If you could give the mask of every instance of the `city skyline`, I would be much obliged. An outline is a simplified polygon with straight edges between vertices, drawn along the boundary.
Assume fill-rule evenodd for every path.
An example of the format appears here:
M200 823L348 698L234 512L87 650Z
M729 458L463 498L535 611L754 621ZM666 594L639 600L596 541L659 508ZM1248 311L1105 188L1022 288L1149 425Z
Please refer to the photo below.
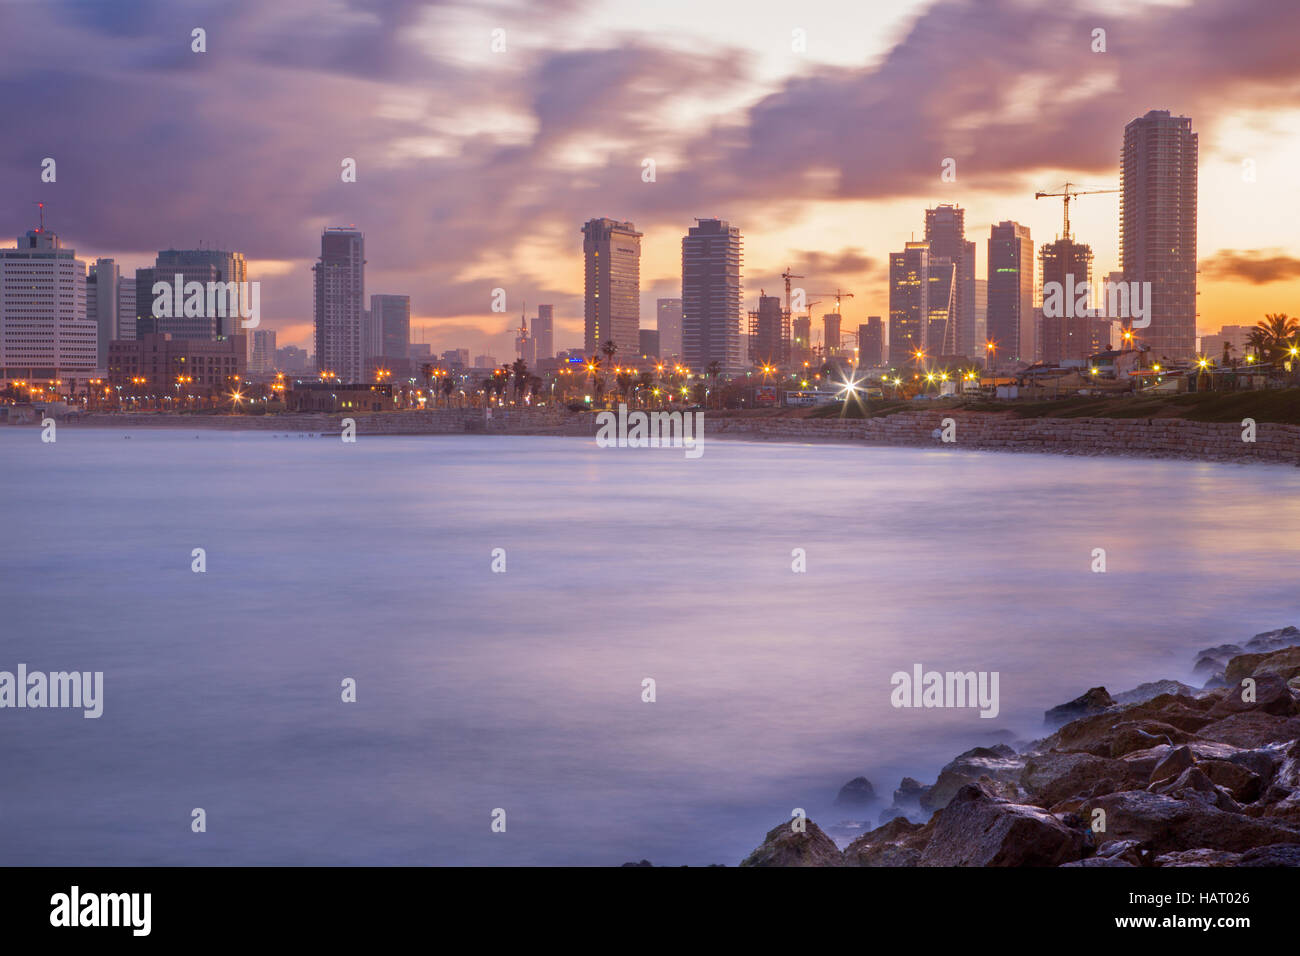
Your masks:
M241 45L243 27L213 10L207 28L214 40L197 76L182 13L123 4L113 17L77 16L58 50L29 50L14 38L47 29L59 6L20 5L9 13L16 29L0 42L11 84L60 68L64 124L51 124L49 93L14 99L14 148L0 164L0 181L13 202L8 235L22 234L34 217L29 202L46 201L49 225L86 259L113 258L128 275L168 244L192 248L202 239L242 251L264 287L264 324L286 345L311 341L311 303L304 294L312 238L323 226L354 223L369 236L374 286L411 294L413 340L508 355L521 301L554 303L557 349L581 341L581 267L573 226L597 215L633 221L644 234L640 297L645 326L657 299L680 296L678 241L693 217L716 216L738 225L746 237L745 310L788 268L858 292L844 310L845 329L888 309L887 255L920 230L919 209L960 204L982 277L988 227L1006 219L1027 225L1040 245L1057 237L1060 207L1032 196L1066 181L1116 188L1124 126L1151 108L1191 117L1200 139L1199 333L1256 321L1300 289L1300 256L1276 191L1300 145L1287 84L1294 71L1282 43L1291 9L1258 16L1226 3L1064 11L1045 6L1027 19L1020 4L888 4L874 11L836 11L844 30L815 8L797 25L775 8L761 8L720 45L713 10L695 24L671 3L660 20L605 4L497 12L512 41L493 55L483 12L454 6L411 14L398 31L323 12L314 26L324 37L350 38L347 55L272 54L270 40ZM115 116L149 117L177 93L190 94L177 148L203 158L183 167L143 148L147 135L106 128L101 153L85 160L60 147ZM1080 204L1074 216L1078 240L1093 247L1097 276L1119 269L1119 196L1098 196ZM910 82L918 115L901 119L878 101L880 92ZM992 94L973 69L1004 61L1012 92ZM240 113L211 97L212 72L258 97L235 96ZM237 209L210 184L234 172L243 198ZM308 82L329 87L328 106L303 105ZM289 13L258 25L260 37L287 34ZM482 195L498 196L502 214L486 217L473 207ZM1092 53L1090 35L1098 24L1108 30L1108 51ZM341 182L338 164L349 156L357 160L357 182ZM40 182L40 163L60 158L57 182ZM491 312L491 289L507 289L506 314ZM695 30L714 38L688 54L681 46ZM567 43L552 42L580 15L584 26ZM790 32L807 32L807 53L792 52ZM422 91L433 77L448 90L446 101ZM474 92L486 69L499 79L491 91ZM945 158L956 160L955 182L939 179ZM127 44L98 44L106 30L130 38ZM1212 43L1217 54L1208 65L1197 51Z

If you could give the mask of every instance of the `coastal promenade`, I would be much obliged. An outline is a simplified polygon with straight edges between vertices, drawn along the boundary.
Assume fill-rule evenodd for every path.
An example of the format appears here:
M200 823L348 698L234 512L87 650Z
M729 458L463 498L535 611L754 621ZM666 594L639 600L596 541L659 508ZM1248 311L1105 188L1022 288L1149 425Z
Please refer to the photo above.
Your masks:
M1022 418L997 413L926 409L863 419L818 419L788 416L763 416L705 411L704 440L722 439L810 443L826 442L886 446L927 446L1012 452L1039 452L1075 455L1112 455L1218 461L1300 464L1300 425L1259 422L1251 441L1242 440L1247 431L1241 423L1198 422L1175 418ZM414 435L495 434L583 436L596 434L595 412L571 412L561 407L492 409L489 416L480 408L390 412L352 415L317 413L250 415L194 415L141 412L90 413L67 419L60 427L220 429L320 433L341 433L343 418L353 418L357 435Z

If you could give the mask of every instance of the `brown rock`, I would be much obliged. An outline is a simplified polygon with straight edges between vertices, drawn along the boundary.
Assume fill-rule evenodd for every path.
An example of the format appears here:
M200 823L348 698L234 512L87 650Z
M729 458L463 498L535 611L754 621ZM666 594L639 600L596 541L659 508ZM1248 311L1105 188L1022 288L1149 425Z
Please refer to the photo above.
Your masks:
M942 769L935 784L920 794L919 803L923 811L932 812L945 806L962 786L975 783L992 796L1013 800L1018 796L1016 788L1024 763L1023 758L1012 748L1002 743L992 747L976 747L961 754Z
M933 830L933 823L921 824L912 823L902 818L897 818L853 841L843 852L844 865L868 867L916 866Z
M1152 785L1157 784L1163 780L1176 776L1194 765L1195 761L1189 748L1184 746L1171 751L1156 764L1151 773L1149 783Z
M1124 791L1098 797L1092 804L1093 808L1102 808L1106 814L1105 836L1109 839L1132 839L1148 845L1157 853L1205 848L1241 852L1263 845L1300 841L1300 829L1281 822L1258 820L1241 814L1222 811L1207 803L1140 791Z
M1158 855L1154 860L1154 865L1160 867L1228 867L1237 866L1242 854L1219 850L1196 849L1195 850L1177 851Z
M1286 717L1294 716L1300 709L1285 680L1272 673L1253 678L1256 683L1253 701L1243 700L1246 690L1239 680L1229 682L1229 686L1223 696L1217 699L1209 713L1211 719L1220 719L1234 714L1254 712Z
M1037 807L1009 803L991 798L974 785L962 788L935 818L933 834L921 856L920 866L1058 866L1082 856L1083 832L1066 827L1061 821Z
M1140 724L1145 720L1151 720L1193 735L1213 719L1204 713L1214 705L1214 701L1182 695L1165 694L1121 710L1084 717L1067 724L1042 742L1042 749L1054 749L1060 751L1082 751L1105 757L1113 756L1113 748L1117 729L1120 724Z
M1287 682L1300 675L1300 647L1291 647L1265 656L1263 660L1259 661L1251 672L1252 676L1274 675Z
M1300 737L1300 718L1279 719L1262 712L1245 712L1231 715L1209 724L1201 730L1199 735L1206 740L1223 742L1242 749L1253 750L1271 743L1280 743Z
M1167 779L1161 782L1153 783L1148 789L1152 792L1176 797L1184 800L1195 799L1205 801L1221 810L1236 813L1242 813L1242 807L1225 791L1217 787L1199 767L1193 766L1185 769L1174 779Z
M1197 765L1215 785L1221 787L1239 802L1246 803L1253 802L1262 792L1263 787L1260 775L1238 764L1225 760L1211 760L1200 761Z
M768 832L762 845L755 849L740 865L744 867L798 867L843 866L843 858L833 841L827 836L810 820L803 821L805 828L804 833L794 832L792 820L780 824Z
M1125 763L1085 753L1049 753L1032 755L1027 759L1019 783L1030 795L1030 802L1040 807L1051 807L1072 797L1092 794L1097 784L1103 780L1125 780L1124 787L1112 785L1107 792L1129 786L1138 786L1144 780Z
M1300 867L1300 842L1291 844L1277 844L1253 849L1243 854L1237 865L1245 867Z
M1171 745L1183 744L1193 739L1193 735L1168 724L1154 720L1147 719L1138 721L1127 721L1116 724L1110 735L1111 752L1109 756L1117 758L1136 751L1147 749L1161 742Z
M1056 728L1082 717L1104 711L1114 706L1115 702L1104 687L1093 687L1076 699L1047 710L1044 715L1044 721L1047 726Z

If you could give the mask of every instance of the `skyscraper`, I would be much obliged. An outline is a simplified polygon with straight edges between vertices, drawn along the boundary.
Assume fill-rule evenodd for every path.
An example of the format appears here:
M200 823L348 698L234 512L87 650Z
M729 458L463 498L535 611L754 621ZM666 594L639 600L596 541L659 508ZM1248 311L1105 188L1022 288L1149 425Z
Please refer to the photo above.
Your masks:
M247 367L249 372L260 375L267 375L276 369L276 332L272 330L254 329L251 336L252 342L251 357Z
M1155 355L1189 359L1196 354L1196 251L1197 245L1198 135L1192 131L1190 117L1174 117L1167 111L1152 110L1125 126L1121 165L1121 208L1120 241L1121 266L1127 282L1150 282L1150 327L1135 330L1140 341L1150 346Z
M639 311L640 307L639 270L641 233L636 231L633 223L601 218L589 220L582 228L585 263L584 344L588 355L595 355L606 342L612 340L617 348L615 359L620 355L636 355L639 349Z
M134 276L120 275L118 283L118 306L117 313L118 323L113 336L114 340L135 340L137 333L137 312L136 282Z
M137 325L139 334L170 333L174 338L211 339L248 334L242 326L241 309L247 311L248 304L243 300L247 279L247 265L242 253L211 249L168 250L158 252L154 267L136 270L136 293ZM179 282L183 289L191 283L200 283L206 291L209 283L235 283L228 298L222 296L220 309L209 310L205 293L203 307L193 314L188 307L181 313L160 294L154 294L154 287L159 281L173 287ZM155 309L161 298L164 309Z
M649 329L641 329L639 332L640 349L639 354L644 358L657 358L659 355L659 334L657 330Z
M1004 221L991 227L987 256L987 338L993 342L992 365L1007 365L1022 361L1030 365L1035 361L1034 278L1033 242L1029 228L1012 221Z
M553 358L555 354L553 335L554 330L553 305L547 304L538 305L538 313L533 323L534 357L537 362Z
M882 320L880 316L869 316L866 324L860 324L858 328L858 367L869 368L877 367L882 364L884 339Z
M63 248L57 235L40 228L18 237L16 249L0 249L0 380L49 381L91 377L98 367L98 326L86 317L86 265L75 257L75 250Z
M364 314L364 235L353 227L328 227L321 234L321 256L314 266L314 333L317 370L332 372L341 383L358 383L365 381Z
M975 243L964 238L964 209L953 204L943 204L925 211L925 238L930 244L930 258L944 257L951 261L954 274L954 284L951 292L952 314L949 318L946 342L932 344L935 354L961 355L969 357L981 354L983 342L976 342L974 299L975 265Z
M109 258L99 258L88 271L86 283L86 303L87 319L97 325L97 369L107 374L108 344L115 338L119 323L118 309L120 300L119 293L120 270L114 260Z
M935 255L931 249L925 274L927 289L923 347L926 354L933 358L956 355L956 325L957 265L950 257Z
M410 297L405 295L373 294L370 298L370 320L374 329L378 348L376 356L388 359L406 359L409 353L410 339Z
M928 304L929 243L923 241L906 243L903 252L890 253L889 294L889 366L899 368L915 360L915 351L924 350Z
M693 371L703 372L716 360L726 376L740 374L745 369L745 351L742 342L742 290L743 240L739 228L719 219L697 219L682 241L682 351L684 363Z
M1042 361L1055 364L1070 360L1083 360L1095 352L1096 337L1092 331L1097 321L1087 315L1078 315L1073 289L1085 287L1090 283L1093 254L1089 245L1075 242L1071 237L1063 237L1040 247L1041 279L1040 293L1043 297L1041 344L1039 350ZM1062 290L1060 306L1048 296L1049 283ZM1098 305L1089 299L1088 306Z
M789 362L789 334L784 328L784 315L779 297L760 294L758 309L751 314L751 330L749 338L749 357L752 363L758 366L770 364L780 366Z
M827 360L839 356L841 341L841 328L842 316L838 313L830 313L822 315L823 325L823 355Z
M678 298L659 298L657 302L657 326L660 338L660 349L662 357L667 358L682 357L682 300Z

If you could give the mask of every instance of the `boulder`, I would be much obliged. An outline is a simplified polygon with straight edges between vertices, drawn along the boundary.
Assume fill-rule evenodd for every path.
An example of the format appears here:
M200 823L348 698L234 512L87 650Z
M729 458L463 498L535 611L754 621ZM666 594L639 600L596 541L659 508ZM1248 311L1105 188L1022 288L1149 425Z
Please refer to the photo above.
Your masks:
M1219 850L1196 849L1195 850L1179 851L1162 854L1154 858L1154 865L1160 867L1228 867L1237 866L1242 854Z
M1014 749L1002 743L990 748L976 747L961 754L942 769L934 785L921 794L919 803L923 811L932 812L946 806L956 792L967 784L977 784L990 795L1013 800L1019 795L1016 786L1025 762Z
M921 824L912 823L902 818L897 818L855 840L843 852L844 865L869 867L916 866L933 830L933 823Z
M1218 741L1246 750L1256 750L1269 744L1289 741L1300 737L1300 718L1279 719L1262 712L1244 712L1227 716L1208 725L1200 731L1201 738L1208 741Z
M1251 672L1251 676L1260 677L1266 675L1274 675L1289 683L1292 679L1300 677L1300 647L1290 647L1267 655L1257 663Z
M1104 687L1094 687L1072 701L1055 707L1045 712L1044 721L1048 727L1057 728L1079 718L1104 711L1113 706L1115 702Z
M804 820L804 832L796 832L793 827L794 820L779 824L767 833L763 843L750 854L740 865L744 867L811 867L844 865L840 852L832 840L811 820Z
M1149 782L1157 765L1177 748L1162 744L1143 751L1136 751L1126 754L1120 759L1130 768L1130 772L1139 776L1143 787ZM1229 744L1198 739L1194 739L1183 745L1189 750L1194 760L1220 759L1225 760L1239 752L1237 748Z
M845 784L840 790L834 802L835 806L860 808L870 806L878 802L879 798L869 780L864 777L857 777Z
M1050 807L1075 796L1092 795L1097 784L1103 780L1124 781L1122 785L1111 784L1108 791L1140 785L1139 776L1124 762L1085 753L1049 753L1033 755L1027 759L1020 778L1020 785L1028 793L1033 804L1043 807Z
M921 856L920 866L1057 866L1083 856L1083 831L1069 828L1057 818L1037 807L1010 803L992 798L976 787L967 785L959 790L945 808L936 815L933 832Z
M1204 677L1209 677L1224 670L1228 661L1238 655L1245 653L1245 649L1239 645L1231 644L1226 644L1206 649L1199 653L1193 666L1193 674Z
M922 810L921 802L929 788L913 778L905 777L901 782L899 787L894 793L891 807L882 812L880 819L882 824L893 818L900 816L921 818L928 817L929 813Z
M1246 689L1242 686L1241 681L1229 679L1229 686L1224 694L1216 700L1207 715L1213 720L1241 713L1262 713L1280 717L1294 716L1300 709L1285 680L1273 673L1251 678L1255 681L1254 700L1245 700Z
M1119 858L1105 858L1093 856L1085 859L1075 860L1060 865L1064 867L1086 867L1090 868L1105 867L1134 867L1135 865L1127 860Z
M1241 814L1242 808L1227 792L1216 786L1199 767L1191 766L1182 771L1177 777L1152 784L1148 789L1152 792L1176 797L1185 800L1194 800L1207 803L1221 810Z
M1162 694L1149 700L1125 708L1084 717L1068 723L1040 743L1040 748L1062 751L1084 751L1100 756L1112 756L1116 732L1120 724L1128 723L1143 726L1143 721L1152 721L1167 726L1171 726L1187 734L1194 734L1213 719L1205 713L1214 706L1215 700L1180 695Z
M1259 776L1260 780L1261 790L1270 784L1284 758L1283 753L1275 747L1267 747L1259 749L1240 750L1225 758L1226 761L1242 768Z
M1158 854L1182 850L1209 849L1243 852L1258 846L1300 841L1300 830L1285 823L1252 818L1242 814L1223 811L1206 802L1176 799L1170 796L1140 791L1123 791L1101 796L1092 802L1092 806L1106 811L1105 834L1108 839L1133 839L1151 847Z
M1237 865L1247 867L1300 867L1300 842L1287 844L1277 844L1256 848L1248 851L1242 855Z
M1198 762L1197 767L1217 786L1222 788L1238 802L1247 803L1253 802L1264 791L1260 775L1237 763L1226 760L1211 759Z
M1116 704L1124 706L1143 702L1164 694L1190 696L1196 694L1196 689L1179 681L1167 679L1153 682L1144 683L1131 690L1113 695L1113 699Z
M1149 785L1155 785L1168 778L1174 777L1194 765L1195 760L1190 749L1186 745L1172 750L1161 759L1152 770L1149 781Z
M1246 643L1244 650L1249 653L1269 652L1300 644L1300 629L1293 626L1288 626L1280 629L1255 635Z
M1149 852L1138 841L1130 840L1111 840L1103 843L1098 847L1096 856L1100 858L1121 859L1126 861L1135 866L1149 865Z
M1146 749L1160 743L1171 745L1182 744L1194 739L1194 735L1156 720L1145 719L1137 721L1126 721L1116 724L1110 732L1110 757L1120 758L1130 753Z

